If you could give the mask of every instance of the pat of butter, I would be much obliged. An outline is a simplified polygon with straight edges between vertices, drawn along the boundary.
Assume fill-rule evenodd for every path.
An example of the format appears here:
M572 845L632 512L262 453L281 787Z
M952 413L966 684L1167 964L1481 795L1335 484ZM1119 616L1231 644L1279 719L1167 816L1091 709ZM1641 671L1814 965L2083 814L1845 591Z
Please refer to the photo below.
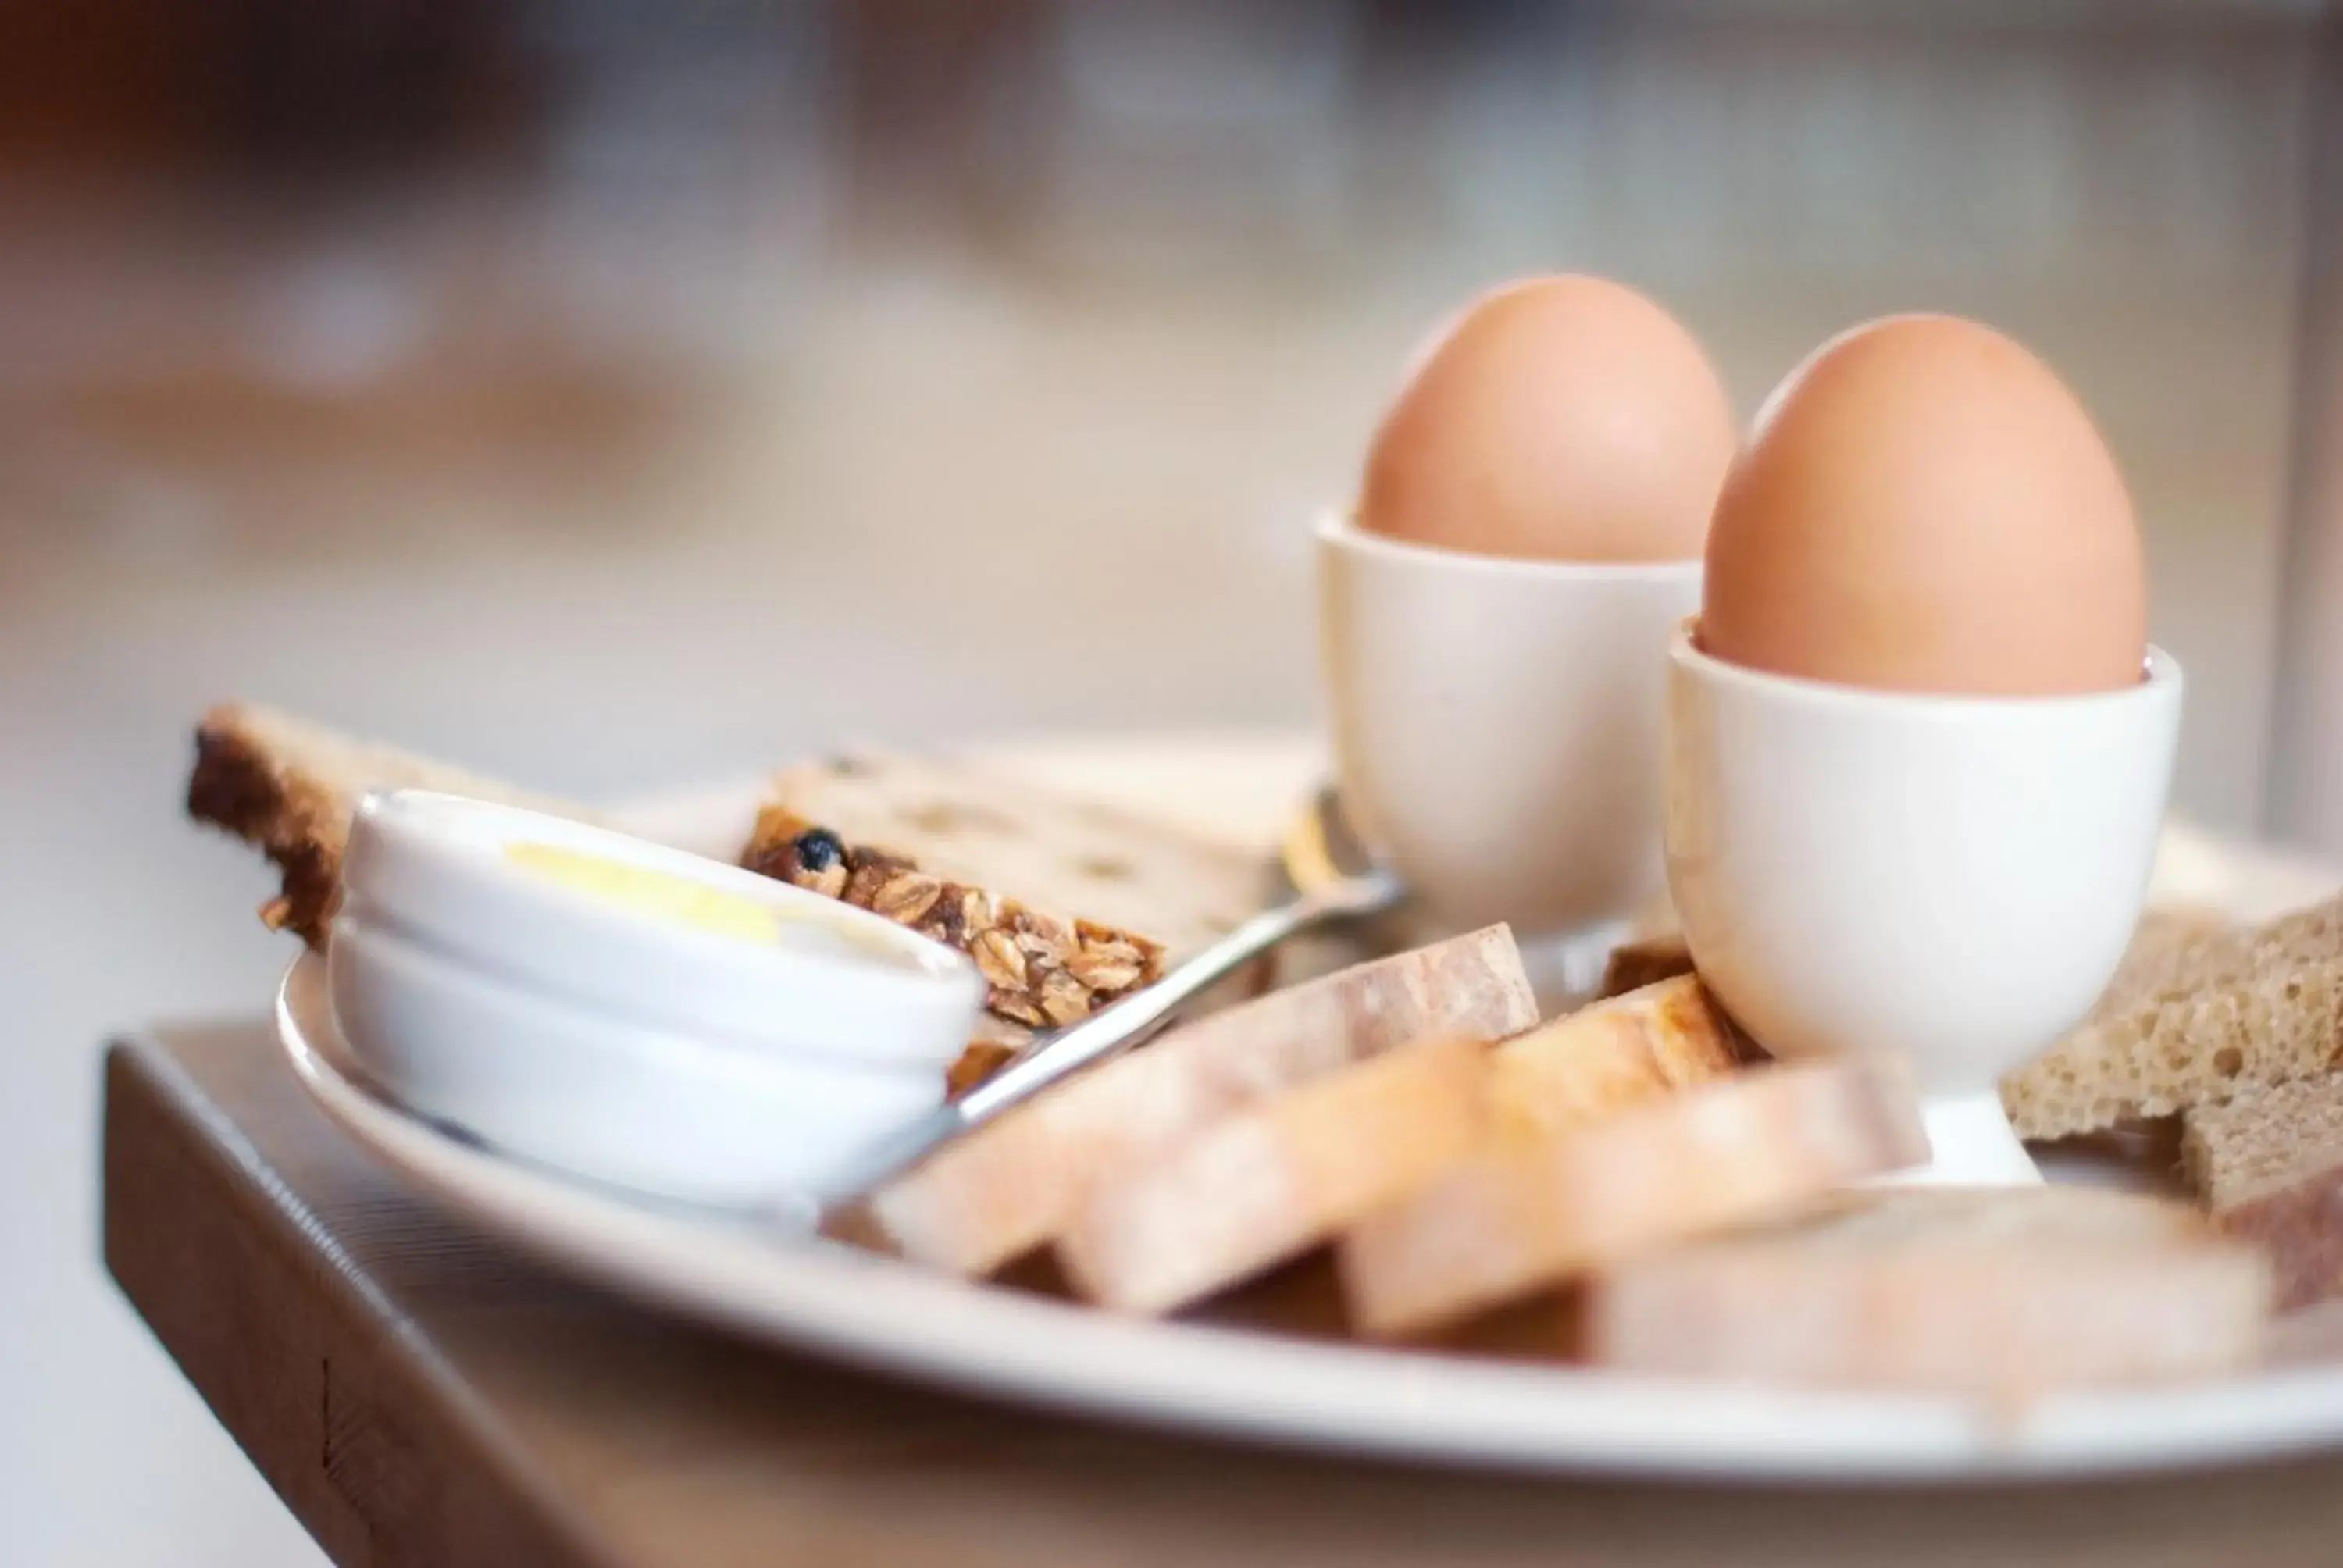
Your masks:
M757 943L772 944L782 939L782 918L776 910L753 900L672 873L544 843L522 841L505 846L507 859L585 893L676 924Z

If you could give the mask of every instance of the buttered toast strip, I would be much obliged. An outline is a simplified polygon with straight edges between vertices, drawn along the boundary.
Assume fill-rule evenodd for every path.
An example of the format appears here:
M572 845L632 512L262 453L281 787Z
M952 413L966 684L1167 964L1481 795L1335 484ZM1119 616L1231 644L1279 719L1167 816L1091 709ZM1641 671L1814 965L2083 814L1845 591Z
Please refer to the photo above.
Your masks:
M1492 1094L1496 1129L1503 1134L1547 1136L1723 1077L1739 1068L1738 1043L1729 1026L1696 979L1685 974L1580 1010L1503 1044L1492 1057Z
M1487 1112L1488 1047L1477 1039L1445 1037L1417 1041L1333 1072L1212 1124L1161 1159L1108 1173L1091 1188L1058 1241L1058 1255L1076 1290L1094 1302L1122 1311L1161 1313L1220 1292L1312 1247L1462 1158L1483 1138Z
M1853 1058L1837 1062L1762 1067L1540 1141L1510 1141L1468 1161L1413 1197L1366 1221L1342 1241L1338 1261L1353 1318L1365 1333L1383 1339L1419 1335L1610 1263L1693 1236L1785 1215L1839 1188L1926 1160L1929 1149L1906 1076L1887 1065Z
M873 1196L870 1217L890 1244L914 1260L970 1274L984 1273L1054 1240L1098 1175L1151 1158L1219 1118L1342 1066L1426 1037L1453 1035L1489 1043L1520 1032L1537 1022L1534 1000L1511 934L1499 925L1281 990L1185 1024L1154 1043L1082 1074L953 1143Z
M2343 1293L2343 1073L2331 1075L2246 1093L2229 1104L2195 1108L2183 1118L2182 1161L2188 1178L2220 1231L2262 1248L2275 1271L2277 1305L2283 1311Z
M2157 1381L2225 1372L2251 1362L2261 1341L2270 1290L2265 1264L2248 1247L2219 1241L2201 1218L2183 1206L2104 1190L2046 1187L1982 1191L1903 1189L1850 1198L1811 1219L1697 1242L1627 1263L1595 1278L1580 1305L1586 1355L1603 1365L1656 1375L1756 1380L2020 1397L2060 1387Z

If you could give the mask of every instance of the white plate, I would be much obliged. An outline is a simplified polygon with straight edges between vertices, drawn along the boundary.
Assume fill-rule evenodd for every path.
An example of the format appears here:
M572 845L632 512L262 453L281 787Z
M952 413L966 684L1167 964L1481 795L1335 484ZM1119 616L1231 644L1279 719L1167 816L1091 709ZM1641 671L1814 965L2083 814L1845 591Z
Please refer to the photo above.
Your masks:
M439 1201L528 1251L647 1302L790 1346L897 1375L1004 1399L1223 1438L1474 1467L1681 1478L1820 1482L2069 1476L2239 1462L2343 1445L2343 1363L2301 1365L2214 1384L2058 1398L2019 1411L1993 1411L1938 1398L1874 1396L1664 1381L1311 1342L1221 1326L1129 1320L1003 1289L970 1284L826 1242L779 1239L703 1214L661 1210L509 1162L391 1109L359 1085L325 1001L323 963L306 955L289 971L277 1005L280 1035L302 1082L338 1125ZM720 836L742 805L736 790L713 790L669 800L655 817L667 838L688 843ZM1261 757L1263 769L1294 766L1292 751Z
M2343 1368L2300 1370L2192 1388L2060 1399L2015 1415L1936 1399L1844 1395L1669 1382L1313 1343L1229 1328L1138 1321L946 1278L827 1242L777 1240L709 1217L668 1211L573 1184L494 1156L387 1107L357 1084L325 1001L322 961L306 955L289 971L278 1004L279 1030L303 1084L345 1131L450 1208L535 1253L641 1299L806 1351L927 1382L1105 1417L1279 1444L1512 1469L1735 1479L1976 1479L2105 1473L2251 1459L2343 1443Z

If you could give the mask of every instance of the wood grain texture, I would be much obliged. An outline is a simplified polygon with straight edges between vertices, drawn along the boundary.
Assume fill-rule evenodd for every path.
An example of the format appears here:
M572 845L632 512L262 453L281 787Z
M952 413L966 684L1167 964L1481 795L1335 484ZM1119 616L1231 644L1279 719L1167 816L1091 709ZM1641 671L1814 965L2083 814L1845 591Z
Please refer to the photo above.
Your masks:
M324 1121L257 1025L171 1032L116 1047L107 1070L106 1250L115 1277L254 1462L338 1563L439 1568L725 1568L789 1564L1038 1568L1127 1563L1165 1568L1364 1563L1405 1568L1509 1568L1514 1564L1972 1565L2149 1568L2207 1562L2328 1565L2343 1529L2343 1460L2295 1462L2238 1473L2047 1488L1752 1491L1453 1474L1185 1441L929 1392L660 1318L536 1266L412 1196Z

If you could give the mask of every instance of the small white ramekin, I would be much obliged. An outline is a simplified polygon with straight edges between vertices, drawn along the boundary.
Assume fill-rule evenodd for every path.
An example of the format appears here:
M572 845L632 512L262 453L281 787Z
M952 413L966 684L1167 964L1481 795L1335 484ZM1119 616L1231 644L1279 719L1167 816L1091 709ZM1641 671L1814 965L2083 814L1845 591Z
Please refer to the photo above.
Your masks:
M2184 685L2177 663L2153 648L2139 685L2106 693L2035 698L1932 696L1852 689L1745 669L1700 651L1688 621L1671 647L1664 828L1670 890L1695 963L1725 1005L1767 1050L1785 1058L1893 1052L1910 1062L1936 1151L1929 1180L2018 1182L2038 1179L2001 1112L1996 1083L2080 1020L2102 991L2132 936L2150 883L2177 745Z
M604 1181L696 1202L753 1203L811 1185L942 1101L944 1070L965 1047L982 1001L983 981L965 958L885 919L757 874L619 834L515 809L421 791L369 796L354 819L327 965L335 1020L357 1060L400 1103L508 1152ZM551 879L505 858L513 842L542 844L675 876L756 903L779 919L789 940L766 943L671 922Z

